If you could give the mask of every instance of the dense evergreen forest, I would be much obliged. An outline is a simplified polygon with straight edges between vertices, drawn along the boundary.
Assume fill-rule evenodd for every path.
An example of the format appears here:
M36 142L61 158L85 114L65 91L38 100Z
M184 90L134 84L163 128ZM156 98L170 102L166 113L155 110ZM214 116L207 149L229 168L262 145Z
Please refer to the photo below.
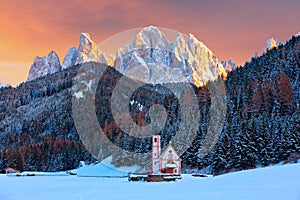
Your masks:
M210 120L211 110L211 104L209 91L207 87L198 88L193 85L199 104L200 118L198 131L191 147L182 153L183 169L188 170L202 169L207 168L215 175L233 171L254 168L258 166L266 166L288 160L292 161L299 158L300 150L300 41L300 37L293 37L285 44L268 51L258 58L253 58L243 66L230 73L225 81L227 110L225 122L218 141L211 152L203 158L199 154L199 150L206 135ZM74 78L78 75L80 66L74 66L63 71L21 84L15 88L0 88L0 170L11 167L21 170L56 171L76 168L81 160L93 163L96 159L85 147L78 134L72 115L72 92L74 85ZM95 103L97 110L97 119L104 132L109 140L131 153L121 150L106 142L102 142L97 152L101 153L98 158L103 160L106 156L113 155L113 162L117 166L142 163L146 166L149 161L149 157L136 157L133 153L151 151L150 137L139 141L120 130L113 119L109 105L114 86L122 75L113 68L109 67L95 89L96 95ZM167 116L166 124L161 132L162 138L162 146L167 145L175 134L182 119L180 115L180 105L177 98L166 88L159 85L145 85L133 94L129 99L139 103L131 104L129 111L133 120L140 125L150 123L149 108L154 104L161 104L166 108ZM130 87L130 79L127 84L123 87ZM144 105L143 109L138 108L138 104ZM85 100L79 97L78 102Z

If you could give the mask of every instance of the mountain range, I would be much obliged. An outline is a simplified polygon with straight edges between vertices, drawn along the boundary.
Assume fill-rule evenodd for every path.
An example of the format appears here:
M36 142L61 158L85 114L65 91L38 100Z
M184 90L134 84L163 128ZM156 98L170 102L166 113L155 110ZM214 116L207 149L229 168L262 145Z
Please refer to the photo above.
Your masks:
M216 80L219 75L226 79L227 73L222 64L218 60L211 50L210 50L201 42L191 34L187 36L178 33L174 41L170 43L164 34L156 27L151 26L143 29L134 37L131 44L127 44L117 50L116 55L112 55L108 53L102 52L100 48L91 39L88 33L82 33L80 36L80 43L78 48L70 47L61 65L57 54L52 50L47 57L36 57L30 69L28 77L28 81L65 69L72 66L92 61L103 63L113 66L120 72L125 75L135 79L141 79L146 82L150 83L159 82L173 82L184 81L189 82L199 87L204 85L209 81ZM232 71L231 66L235 67L234 61L230 60L226 65L227 71Z
M132 43L119 48L115 55L103 52L95 42L90 37L89 33L84 33L80 34L79 45L77 49L75 46L70 47L61 64L58 55L52 50L47 57L36 57L30 69L27 80L29 81L67 68L76 65L92 61L103 63L113 66L120 72L125 75L137 79L148 82L157 82L159 78L163 77L163 82L167 81L174 82L182 80L187 81L199 87L204 85L211 80L216 80L219 74L226 79L227 73L238 68L233 60L223 61L219 62L212 52L201 42L190 33L187 37L179 32L173 42L169 42L164 34L157 27L151 26L142 29L133 39ZM277 39L271 38L266 41L266 46L263 50L263 53L273 48L277 48L280 43ZM171 67L171 72L166 73L166 69ZM156 49L152 55L150 49ZM155 65L155 69L151 71L152 65ZM154 74L154 77L150 77L149 74ZM159 73L165 73L164 77ZM146 76L148 80L144 80Z
M117 166L141 163L145 168L150 158L137 156L131 152L141 152L151 148L151 140L145 139L136 141L120 131L111 115L110 99L115 85L124 76L123 88L131 89L131 81L146 82L145 86L136 91L131 97L123 96L129 106L130 115L135 123L140 125L149 123L151 104L162 104L166 109L167 118L164 127L160 133L162 137L162 146L167 145L177 131L181 122L185 120L185 116L180 115L180 103L174 94L161 85L161 81L168 81L171 88L180 88L180 82L188 82L195 93L199 110L198 128L191 146L181 154L183 170L207 170L216 175L233 171L271 165L282 161L291 162L299 158L300 124L300 36L294 36L285 43L268 49L260 56L254 57L243 66L237 67L233 61L220 62L207 47L192 35L186 36L178 34L173 42L169 42L159 29L152 27L147 27L137 34L131 43L120 48L114 56L101 51L86 33L80 35L79 48L71 47L61 64L57 54L52 50L47 57L36 57L30 69L28 81L15 88L11 87L0 88L0 170L9 166L22 170L56 171L77 168L79 161L93 162L97 159L101 160L112 155L113 164ZM226 118L219 139L211 152L204 157L200 156L200 150L210 125L211 120L212 111L212 99L209 88L211 83L217 83L223 80L226 94ZM96 134L94 140L88 141L92 144L98 141L103 141L91 154L86 148L88 144L79 136L78 131L85 130L87 134L94 134L99 132L87 128L89 124L85 124L81 127L75 126L75 117L72 108L74 102L81 106L86 98L94 95L97 122L107 133L108 138ZM78 77L96 74L96 69L106 69L100 81L82 82L83 87L74 85ZM79 106L79 113L83 113L82 120L88 123L95 123L89 118L94 113ZM113 147L107 139L113 140L121 149ZM188 138L192 135L191 131L184 134ZM86 67L88 74L79 70ZM170 68L171 77L165 72ZM107 68L101 62L113 66Z

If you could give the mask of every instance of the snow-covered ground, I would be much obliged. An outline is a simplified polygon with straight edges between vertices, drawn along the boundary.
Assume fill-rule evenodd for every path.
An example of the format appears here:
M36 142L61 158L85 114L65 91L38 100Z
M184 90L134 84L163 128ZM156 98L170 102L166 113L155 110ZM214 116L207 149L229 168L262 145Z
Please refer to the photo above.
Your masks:
M85 165L84 162L80 164L83 165L79 168L71 171L73 174L77 174L77 176L86 177L94 176L99 177L127 177L128 173L131 172L135 172L140 168L139 166L123 167L117 167L112 164L112 156L111 156L98 163L96 163L89 165Z
M254 200L300 200L300 163L287 165L270 167L227 174L222 176L203 178L196 178L189 175L184 175L182 180L175 182L147 183L145 182L128 182L126 178L106 178L67 176L48 176L16 177L0 175L0 200L15 200L56 199L79 200L94 199L98 200L107 199L140 199L152 199L172 200L183 199L208 200L212 199L229 200L245 200L249 199Z

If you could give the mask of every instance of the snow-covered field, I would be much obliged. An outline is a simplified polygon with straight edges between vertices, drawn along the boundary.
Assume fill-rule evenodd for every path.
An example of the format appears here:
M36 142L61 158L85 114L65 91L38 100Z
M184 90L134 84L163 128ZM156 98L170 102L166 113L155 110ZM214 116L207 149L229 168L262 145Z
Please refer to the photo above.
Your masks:
M216 177L200 178L196 178L189 175L184 175L182 180L175 182L149 183L143 182L128 182L126 178L102 178L67 176L49 176L17 177L0 175L0 200L21 200L25 199L32 200L53 199L57 200L64 199L76 200L91 199L99 200L106 199L137 199L141 200L148 199L152 200L156 199L169 200L185 199L206 200L214 199L227 200L244 200L248 199L259 200L300 200L300 164L294 164L264 168L233 173L228 174Z

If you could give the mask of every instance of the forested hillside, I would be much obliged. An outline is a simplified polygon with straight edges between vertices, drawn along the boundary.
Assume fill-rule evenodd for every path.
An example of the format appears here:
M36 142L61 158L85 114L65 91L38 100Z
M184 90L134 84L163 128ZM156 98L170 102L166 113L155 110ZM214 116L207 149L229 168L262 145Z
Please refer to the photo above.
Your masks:
M183 162L183 169L201 169L210 166L211 172L215 174L225 173L231 171L253 168L257 166L265 166L286 160L300 153L300 112L299 108L300 100L300 37L292 37L287 43L269 51L260 57L254 59L229 74L225 82L226 90L227 112L222 132L216 146L206 157L200 158L199 150L206 135L210 120L211 106L209 91L207 87L198 88L193 86L195 92L199 102L200 116L200 126L192 146L181 155ZM16 88L0 88L0 170L9 166L22 170L54 171L71 169L77 167L80 160L91 162L95 160L82 143L77 132L72 115L72 93L73 81L80 66L74 66L62 71L31 81L23 83ZM149 123L149 107L154 104L161 104L166 108L168 117L164 128L160 133L162 137L162 145L166 145L176 133L181 120L180 114L180 106L175 96L164 87L157 85L146 85L129 98L137 103L131 105L130 110L131 116L137 124L141 125ZM113 87L122 75L113 68L107 68L107 72L98 84L95 102L99 124L107 134L108 138L121 147L132 152L142 152L151 150L150 139L136 140L121 132L111 116L111 111L109 105ZM118 166L138 163L137 158L120 150L112 150L113 146L103 143L100 148L103 157L113 154L113 163ZM147 164L149 158L143 157L144 162L138 162ZM143 109L140 109L139 105L143 105ZM78 101L84 101L80 97Z
M210 165L212 166L212 171L216 174L222 173L228 171L253 168L257 166L265 166L287 160L290 155L299 155L300 149L300 112L299 108L300 102L300 37L293 37L287 43L267 52L260 57L254 58L243 67L239 67L236 71L230 73L226 81L227 89L227 115L222 134L218 143L215 147L214 152L204 160L197 158L194 153L198 150L191 148L187 155L187 164L190 165L197 163L196 166L200 168Z

